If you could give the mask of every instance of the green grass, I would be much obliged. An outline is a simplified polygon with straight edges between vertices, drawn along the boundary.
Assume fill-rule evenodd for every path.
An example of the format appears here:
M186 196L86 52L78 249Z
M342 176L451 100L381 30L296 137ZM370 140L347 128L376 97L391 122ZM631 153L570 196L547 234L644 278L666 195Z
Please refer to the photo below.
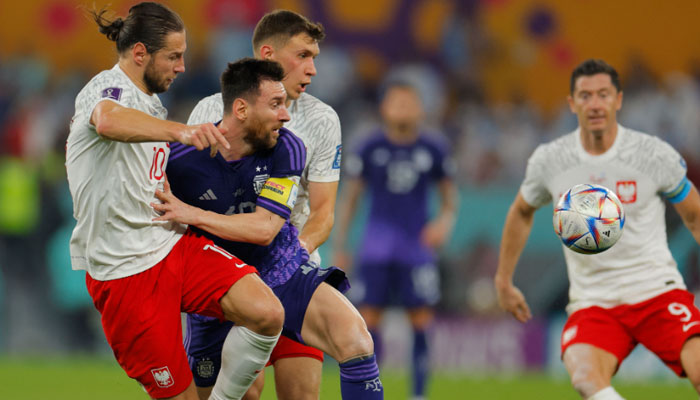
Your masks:
M81 358L0 358L0 400L43 400L47 399L98 400L148 399L137 383L127 377L113 359ZM579 399L566 379L553 379L542 373L538 373L479 376L443 372L436 373L430 387L428 399L463 399L574 400ZM687 380L669 382L653 382L643 383L615 382L616 389L625 397L633 400L683 399L698 399ZM396 371L382 371L382 378L385 388L385 399L390 400L408 399L408 383L406 375ZM324 371L321 399L340 399L337 369L327 367ZM275 399L272 371L269 367L267 383L261 399L268 400Z

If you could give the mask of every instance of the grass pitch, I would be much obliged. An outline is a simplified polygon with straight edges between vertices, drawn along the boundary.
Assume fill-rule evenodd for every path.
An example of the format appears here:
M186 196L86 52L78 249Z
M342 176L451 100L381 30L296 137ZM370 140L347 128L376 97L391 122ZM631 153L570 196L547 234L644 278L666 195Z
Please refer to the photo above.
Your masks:
M43 400L47 399L96 400L149 399L136 382L127 377L114 360L105 358L12 358L2 357L0 361L0 400ZM428 400L464 399L573 400L579 399L566 379L554 379L542 373L515 374L503 375L498 374L477 376L450 372L439 372L434 374L429 391ZM644 383L614 382L615 387L626 398L635 400L682 399L698 399L697 395L687 381L678 380L669 382L648 382ZM385 388L385 400L404 400L409 398L409 387L408 377L400 371L387 370L382 372L382 378ZM340 399L338 371L333 367L324 369L321 399ZM272 369L268 367L263 400L275 399Z

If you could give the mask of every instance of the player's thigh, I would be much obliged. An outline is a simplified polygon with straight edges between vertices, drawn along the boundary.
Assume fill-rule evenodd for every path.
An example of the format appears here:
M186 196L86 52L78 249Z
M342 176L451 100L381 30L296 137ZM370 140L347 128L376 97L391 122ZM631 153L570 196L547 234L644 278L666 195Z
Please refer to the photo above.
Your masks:
M280 400L318 400L320 397L320 388L322 373L322 361L316 358L308 357L287 357L276 360L274 364L274 372L277 397Z
M683 376L687 362L690 368L695 363L693 358L700 357L700 353L696 355L689 351L685 352L685 360L681 359L682 353L691 338L700 334L700 312L694 303L694 297L689 291L677 289L662 294L637 305L632 306L633 312L639 315L640 322L635 323L632 329L637 340L654 353L671 369L679 376ZM688 345L695 347L694 342Z
M183 272L182 295L182 308L184 312L200 314L221 319L229 319L239 317L228 310L223 309L224 305L219 301L227 296L234 285L242 281L247 282L256 281L251 276L257 275L254 267L248 265L208 239L188 231L178 243L177 253L171 252L173 263L178 263L180 268ZM244 284L237 287L248 286Z
M220 300L221 306L227 319L241 326L247 327L254 331L269 335L273 335L279 332L284 320L284 310L281 303L272 291L257 274L248 274L237 281Z
M172 397L184 392L190 385L192 377L183 345L180 309L180 296L181 278L164 260L153 267L139 274L120 279L108 281L95 281L87 275L86 280L89 292L102 316L102 323L106 337L120 365L130 377L139 381L150 395L156 398Z
M372 341L364 321L359 313L344 295L329 285L323 282L315 291L307 308L301 332L304 342L329 354L341 363L350 357L374 353Z
M561 353L563 359L570 347L581 344L588 345L614 355L616 361L615 366L619 365L629 354L633 350L637 343L616 315L615 309L607 309L594 306L579 310L570 315L565 324L561 336ZM614 375L615 368L612 372Z

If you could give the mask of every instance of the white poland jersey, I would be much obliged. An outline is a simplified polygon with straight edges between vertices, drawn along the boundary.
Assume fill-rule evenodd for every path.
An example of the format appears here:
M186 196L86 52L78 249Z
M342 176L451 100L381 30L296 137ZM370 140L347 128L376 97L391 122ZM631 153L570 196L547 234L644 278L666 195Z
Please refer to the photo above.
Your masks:
M73 270L86 270L95 280L111 280L133 275L149 269L164 258L184 233L184 226L170 222L155 222L151 220L158 215L149 204L157 200L154 196L156 188L162 188L165 168L170 149L166 142L124 143L101 138L90 123L90 118L95 107L100 101L113 101L125 107L136 109L162 119L166 118L167 112L156 95L149 95L138 89L116 64L111 70L103 71L94 77L78 94L75 104L75 114L72 120L66 150L66 165L69 185L74 205L74 216L77 222L70 241L70 248Z
M304 142L307 151L305 168L301 179L299 193L290 220L301 231L310 213L308 197L308 182L339 182L341 156L342 152L340 123L337 114L332 108L316 98L306 93L302 93L298 99L293 101L288 109L291 120L284 125ZM189 117L188 124L197 124L220 121L223 116L223 102L221 93L217 93L201 100L196 106ZM311 256L311 260L320 264L320 257L317 250Z
M684 199L691 185L686 177L686 165L683 159L670 145L656 137L619 126L614 145L602 155L592 155L583 149L578 130L538 147L529 159L525 178L520 191L526 202L535 207L540 207L549 202L555 201L572 186L583 183L598 184L615 191L623 204L626 220L622 236L613 247L602 253L594 255L579 254L563 247L570 281L568 313L594 305L608 308L623 304L635 304L676 288L686 289L667 244L664 198L676 203Z

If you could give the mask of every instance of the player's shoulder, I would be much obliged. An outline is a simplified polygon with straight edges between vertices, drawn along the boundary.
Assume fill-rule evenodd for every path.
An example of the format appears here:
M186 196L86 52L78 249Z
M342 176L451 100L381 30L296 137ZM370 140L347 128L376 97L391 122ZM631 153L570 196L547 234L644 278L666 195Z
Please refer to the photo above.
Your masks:
M317 98L307 93L302 93L300 97L293 102L291 109L291 113L302 115L304 119L308 121L315 120L326 120L339 121L339 118L335 110L329 105Z
M118 66L108 70L104 70L95 75L83 88L79 94L79 97L90 92L99 91L105 96L117 98L121 96L123 92L131 89L131 84L127 76L122 73L121 71L117 70Z
M676 159L678 152L668 142L657 136L644 132L628 128L621 127L624 133L620 147L621 158L632 161L637 160L645 160L649 161L656 160L664 160L670 157Z
M303 170L306 158L306 149L303 141L291 131L283 127L279 130L279 136L276 144L272 151L273 157L279 160L289 160L291 167Z
M203 152L196 151L196 147L178 142L173 142L169 144L170 149L170 153L168 159L168 164L187 162L192 156L196 156Z
M579 133L578 129L546 142L542 143L537 146L532 154L531 159L536 159L554 157L558 155L563 155L567 156L575 153L578 144L577 143Z
M282 126L279 131L279 136L277 146L283 145L286 146L299 146L304 147L304 143L301 138L300 138L290 130Z
M441 153L448 153L450 145L447 137L442 134L443 133L432 131L423 131L419 136L417 142L418 145L426 146L432 150L437 151Z
M195 107L195 108L200 107L207 107L215 105L221 105L221 107L223 107L223 103L221 91L212 95L205 97L199 101Z

